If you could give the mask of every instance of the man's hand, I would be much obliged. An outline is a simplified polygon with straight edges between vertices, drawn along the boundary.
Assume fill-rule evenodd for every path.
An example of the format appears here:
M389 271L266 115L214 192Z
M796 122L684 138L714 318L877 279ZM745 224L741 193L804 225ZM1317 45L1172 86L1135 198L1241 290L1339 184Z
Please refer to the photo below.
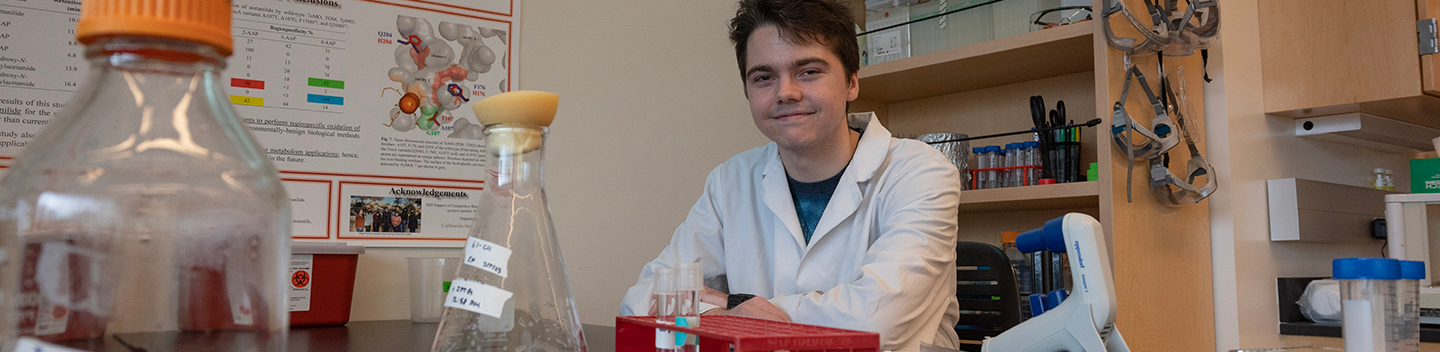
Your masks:
M734 309L714 309L704 315L723 315L738 316L762 319L785 322L792 322L787 314L772 304L766 299L759 297L755 297L741 304Z
M718 306L718 307L723 308L728 307L728 294L706 286L704 291L700 293L700 301L706 303Z

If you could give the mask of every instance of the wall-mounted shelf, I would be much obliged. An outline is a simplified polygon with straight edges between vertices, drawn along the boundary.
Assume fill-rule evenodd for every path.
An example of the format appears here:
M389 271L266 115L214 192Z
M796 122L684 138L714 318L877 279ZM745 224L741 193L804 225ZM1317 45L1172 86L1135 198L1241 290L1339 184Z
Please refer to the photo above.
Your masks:
M959 209L961 213L975 213L1009 211L1090 208L1099 207L1098 189L1099 181L1069 183L993 189L967 190L962 192Z
M1095 26L1084 23L1054 28L973 44L924 55L862 67L859 73L861 85L859 100L881 103L890 103L996 86L1094 70L1094 55L1092 37Z

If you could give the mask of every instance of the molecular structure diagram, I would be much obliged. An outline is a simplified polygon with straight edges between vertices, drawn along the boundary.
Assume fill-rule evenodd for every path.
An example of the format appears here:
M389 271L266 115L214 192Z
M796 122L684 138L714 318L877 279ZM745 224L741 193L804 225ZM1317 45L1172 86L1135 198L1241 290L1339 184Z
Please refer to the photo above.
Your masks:
M394 54L396 66L388 70L388 79L400 84L400 88L385 88L380 95L391 89L402 95L390 113L386 126L402 132L418 129L425 131L440 131L443 125L454 122L449 138L481 139L481 127L462 118L457 120L449 111L459 108L474 98L484 96L484 91L474 91L469 83L477 81L481 74L489 72L497 61L496 52L485 44L481 38L497 38L508 46L507 32L441 21L438 27L439 39L429 20L407 16L397 16L397 29L401 36ZM456 51L447 41L458 43L462 47L457 57ZM500 59L502 68L508 67L508 56ZM498 87L504 92L507 83L502 79Z

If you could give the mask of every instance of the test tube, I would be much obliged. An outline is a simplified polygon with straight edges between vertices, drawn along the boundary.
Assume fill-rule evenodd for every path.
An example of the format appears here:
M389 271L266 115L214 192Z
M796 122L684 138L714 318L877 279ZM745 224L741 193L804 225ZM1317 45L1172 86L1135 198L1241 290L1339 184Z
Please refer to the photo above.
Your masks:
M655 278L654 285L652 289L652 297L656 310L656 318L658 323L669 325L674 325L676 312L677 301L675 281L676 277L675 269L669 268L658 268L654 270ZM672 330L656 329L655 342L657 352L680 352L676 344L675 334Z
M1017 166L1017 160L1019 153L1015 143L1007 143L1005 146L1005 156L1004 167L1012 167ZM1007 169L1003 171L1004 177L1004 183L1001 187L1013 187L1017 186L1017 178L1014 172L1016 169Z
M976 147L972 148L972 152L976 157L976 169L984 169L990 167L986 155L987 147ZM973 189L984 189L988 178L985 171L977 171L974 176L976 179Z
M676 275L676 287L677 305L675 325L685 327L696 328L700 327L700 317L698 309L699 295L704 290L703 279L703 271L700 263L683 263L678 265L678 271ZM676 345L681 345L682 352L698 352L698 336L693 334L677 333L675 341Z
M1028 185L1026 177L1026 170L1022 167L1028 165L1028 151L1024 142L1016 142L1016 161L1015 166L1020 167L1013 170L1014 180L1014 186L1023 186Z
M1003 164L1003 150L998 146L987 146L987 152L990 162L991 168L1001 167ZM987 172L989 180L986 188L994 189L1000 187L1000 173L996 170L992 170Z
M1033 166L1041 166L1040 158L1039 143L1035 141L1025 141L1026 149L1027 161L1026 165ZM1041 170L1038 168L1028 168L1027 171L1027 185L1037 185L1041 175Z

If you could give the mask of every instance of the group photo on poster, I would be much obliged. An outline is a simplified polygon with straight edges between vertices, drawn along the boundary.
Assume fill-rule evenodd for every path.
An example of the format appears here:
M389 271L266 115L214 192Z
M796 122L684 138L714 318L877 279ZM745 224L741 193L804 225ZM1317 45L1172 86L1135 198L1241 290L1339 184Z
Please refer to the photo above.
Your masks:
M409 233L415 233L420 231L423 206L421 199L417 198L390 197L386 196L351 196L350 207L350 227L354 232Z

